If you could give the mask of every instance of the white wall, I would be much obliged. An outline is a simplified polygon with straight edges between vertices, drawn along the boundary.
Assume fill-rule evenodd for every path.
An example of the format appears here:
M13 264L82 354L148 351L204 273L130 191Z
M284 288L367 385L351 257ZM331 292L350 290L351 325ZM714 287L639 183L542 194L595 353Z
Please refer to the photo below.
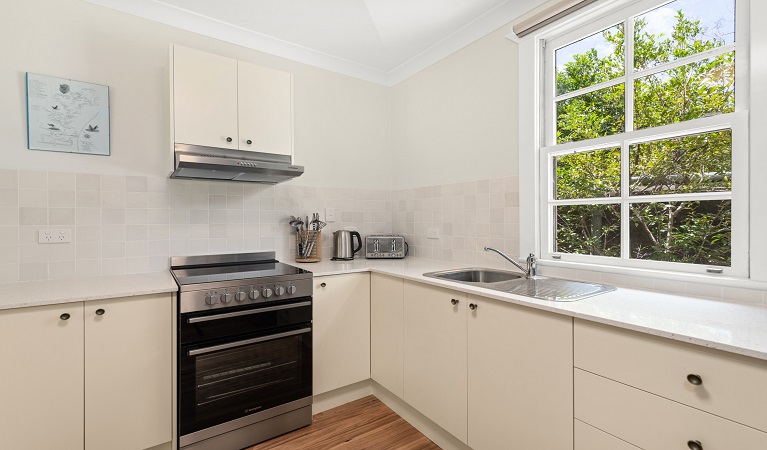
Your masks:
M445 184L474 180L512 176L518 174L517 117L518 94L517 87L518 66L517 45L504 36L510 32L510 26L504 26L408 79L391 88L393 183L395 189Z
M368 177L359 164L389 153L388 88L258 52L76 0L26 0L7 3L0 20L0 40L2 48L0 63L0 118L0 147L3 156L0 167L7 168L150 176L165 176L169 173L168 102L166 98L169 43L175 43L291 72L294 76L295 162L306 166L306 173L293 184L374 189L391 187L388 177ZM27 71L109 85L110 91L112 156L104 157L27 150L26 123L25 75Z

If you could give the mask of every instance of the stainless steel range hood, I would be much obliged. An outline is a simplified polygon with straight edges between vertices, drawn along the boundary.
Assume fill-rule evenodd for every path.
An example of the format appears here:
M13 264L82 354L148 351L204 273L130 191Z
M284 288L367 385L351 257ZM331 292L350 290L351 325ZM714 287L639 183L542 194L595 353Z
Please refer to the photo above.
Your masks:
M274 184L292 179L303 174L304 166L291 165L291 157L287 155L281 155L181 144L175 144L174 153L174 170L169 177L173 178L227 180L270 184Z

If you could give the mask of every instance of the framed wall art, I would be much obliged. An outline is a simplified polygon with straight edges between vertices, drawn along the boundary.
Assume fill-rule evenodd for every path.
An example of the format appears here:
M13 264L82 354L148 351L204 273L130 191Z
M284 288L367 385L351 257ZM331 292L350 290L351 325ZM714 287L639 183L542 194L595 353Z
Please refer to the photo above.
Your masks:
M99 155L110 155L110 137L109 90L108 86L37 74L27 73L26 83L27 105L28 149Z

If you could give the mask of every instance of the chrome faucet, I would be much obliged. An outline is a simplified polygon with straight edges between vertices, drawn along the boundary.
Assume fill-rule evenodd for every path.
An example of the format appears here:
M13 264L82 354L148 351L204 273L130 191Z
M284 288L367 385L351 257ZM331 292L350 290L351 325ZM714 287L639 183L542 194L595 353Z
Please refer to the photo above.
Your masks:
M520 270L525 273L527 278L535 277L537 273L537 259L533 253L529 254L526 260L527 268L523 268L518 262L501 251L494 248L488 247L484 247L484 251L491 251L497 253L510 262Z

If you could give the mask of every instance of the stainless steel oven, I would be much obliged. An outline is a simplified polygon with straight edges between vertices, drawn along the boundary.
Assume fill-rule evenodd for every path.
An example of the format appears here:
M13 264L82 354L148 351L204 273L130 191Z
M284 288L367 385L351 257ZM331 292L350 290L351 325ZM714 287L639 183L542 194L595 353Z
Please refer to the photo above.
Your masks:
M268 260L261 252L245 258L241 255L220 255L216 257L173 259L171 269L179 284L178 359L178 391L179 447L185 450L240 449L311 423L312 379L312 273L272 260Z

